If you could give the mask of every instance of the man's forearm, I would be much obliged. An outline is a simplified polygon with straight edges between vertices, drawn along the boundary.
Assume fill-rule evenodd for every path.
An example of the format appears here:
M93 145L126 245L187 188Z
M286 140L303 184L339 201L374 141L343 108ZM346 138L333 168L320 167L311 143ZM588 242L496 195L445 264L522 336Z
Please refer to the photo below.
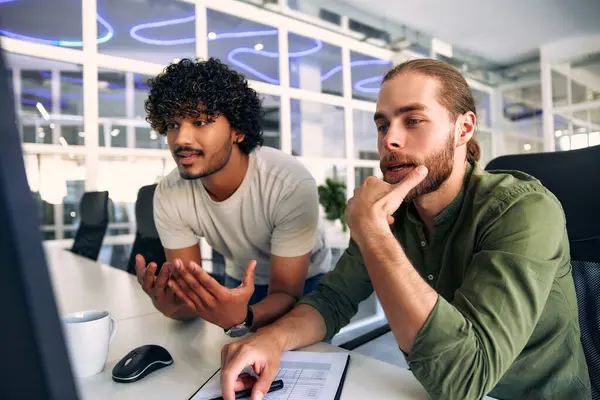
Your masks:
M357 242L361 251L375 290L384 310L399 347L406 353L410 353L417 334L433 309L438 299L438 293L426 283L412 265L395 237L391 234L378 237L372 237Z
M325 337L326 331L325 321L319 312L309 305L301 304L271 325L265 327L259 330L259 334L271 334L274 340L279 344L282 351L290 351L295 349L302 348L321 341Z
M296 299L288 294L281 292L270 294L257 304L251 306L254 316L252 330L256 330L275 321L280 317L284 315L292 309L296 303Z

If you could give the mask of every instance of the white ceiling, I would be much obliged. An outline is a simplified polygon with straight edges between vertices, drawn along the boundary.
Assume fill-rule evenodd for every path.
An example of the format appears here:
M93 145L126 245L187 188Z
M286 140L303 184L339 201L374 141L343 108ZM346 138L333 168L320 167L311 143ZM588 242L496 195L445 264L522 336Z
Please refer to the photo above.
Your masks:
M341 0L345 3L371 14L375 14L391 22L399 23L433 36L499 64L509 64L526 60L536 56L540 45L568 37L589 34L600 33L600 0L423 0L377 0L377 7L373 7L373 0Z

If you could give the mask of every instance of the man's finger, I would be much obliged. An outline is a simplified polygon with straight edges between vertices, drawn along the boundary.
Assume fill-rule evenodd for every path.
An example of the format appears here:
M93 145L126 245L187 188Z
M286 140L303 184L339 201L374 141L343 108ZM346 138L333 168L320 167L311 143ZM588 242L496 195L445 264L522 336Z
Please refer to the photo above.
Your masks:
M258 380L254 384L251 397L252 400L262 400L269 390L271 385L277 374L278 369L271 366L267 365L260 374Z
M192 261L189 265L190 272L207 292L216 298L226 293L227 289L220 284L209 274L205 271L196 263Z
M224 400L236 400L235 391L236 383L240 374L243 372L246 367L252 363L252 360L248 358L248 354L246 352L246 357L240 357L239 355L226 362L221 371L221 380L222 396Z
M179 264L178 268L176 268L176 279L179 285L193 300L198 302L197 306L204 308L215 306L218 302L215 298L196 278L197 271L192 272L187 268Z
M241 374L238 378L235 383L235 390L236 392L252 388L256 382L256 378L250 375L246 374Z
M173 304L178 301L183 302L180 299L170 287L169 284L170 280L169 282L168 280L165 292L165 301L169 303Z
M144 275L145 273L146 265L144 257L140 254L137 254L135 260L136 258L136 266L135 264L136 271L136 275L139 283L142 284Z
M251 260L247 265L246 269L245 274L242 281L242 287L249 287L253 289L254 289L255 268L257 263L256 260Z
M190 308L195 311L197 312L196 304L194 302L181 288L177 283L176 281L171 280L168 282L168 286L174 294Z
M397 210L404 200L409 192L419 184L427 175L427 167L420 165L412 171L400 182L398 184L392 185L392 189L382 198L385 211L390 215Z
M144 290L147 294L151 294L154 286L155 276L157 265L157 264L153 262L151 263L150 263L146 269L143 279L143 281L142 285Z
M221 350L221 368L223 368L226 364L229 358L229 354L231 350L231 349L230 345L224 345Z
M179 272L174 272L173 276L178 285L185 294L192 299L196 305L197 311L202 311L210 309L216 307L218 303L215 298L202 287L202 285L199 285L194 288L192 288Z
M165 262L162 267L156 279L154 288L154 292L157 297L164 297L166 293L167 281L169 280L170 270L170 262Z

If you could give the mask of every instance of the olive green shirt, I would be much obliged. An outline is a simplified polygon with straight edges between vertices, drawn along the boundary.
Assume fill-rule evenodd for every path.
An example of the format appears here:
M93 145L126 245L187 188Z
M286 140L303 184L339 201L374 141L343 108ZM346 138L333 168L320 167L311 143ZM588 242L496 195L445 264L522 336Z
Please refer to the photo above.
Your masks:
M394 213L395 221L391 228L412 264L422 277L439 295L435 306L417 335L407 361L412 372L434 399L479 399L486 395L500 399L587 399L591 397L589 376L580 340L576 296L571 272L569 246L562 207L556 198L535 179L523 173L511 171L490 173L468 165L461 193L435 218L433 232L427 232L412 203L404 204ZM299 302L313 306L323 316L327 329L326 339L332 338L356 313L358 305L373 292L373 287L358 246L352 240L334 269L325 276L316 290Z

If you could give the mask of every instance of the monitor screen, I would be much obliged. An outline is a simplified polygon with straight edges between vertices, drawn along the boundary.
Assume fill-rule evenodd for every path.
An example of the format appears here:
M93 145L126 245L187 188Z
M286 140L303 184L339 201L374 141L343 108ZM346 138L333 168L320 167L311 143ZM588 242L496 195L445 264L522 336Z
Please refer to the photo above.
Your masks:
M20 138L16 121L15 104L9 83L4 51L0 48L0 269L0 305L2 309L0 328L0 399L40 399L69 400L78 398L73 378L42 245L39 220L26 177Z

